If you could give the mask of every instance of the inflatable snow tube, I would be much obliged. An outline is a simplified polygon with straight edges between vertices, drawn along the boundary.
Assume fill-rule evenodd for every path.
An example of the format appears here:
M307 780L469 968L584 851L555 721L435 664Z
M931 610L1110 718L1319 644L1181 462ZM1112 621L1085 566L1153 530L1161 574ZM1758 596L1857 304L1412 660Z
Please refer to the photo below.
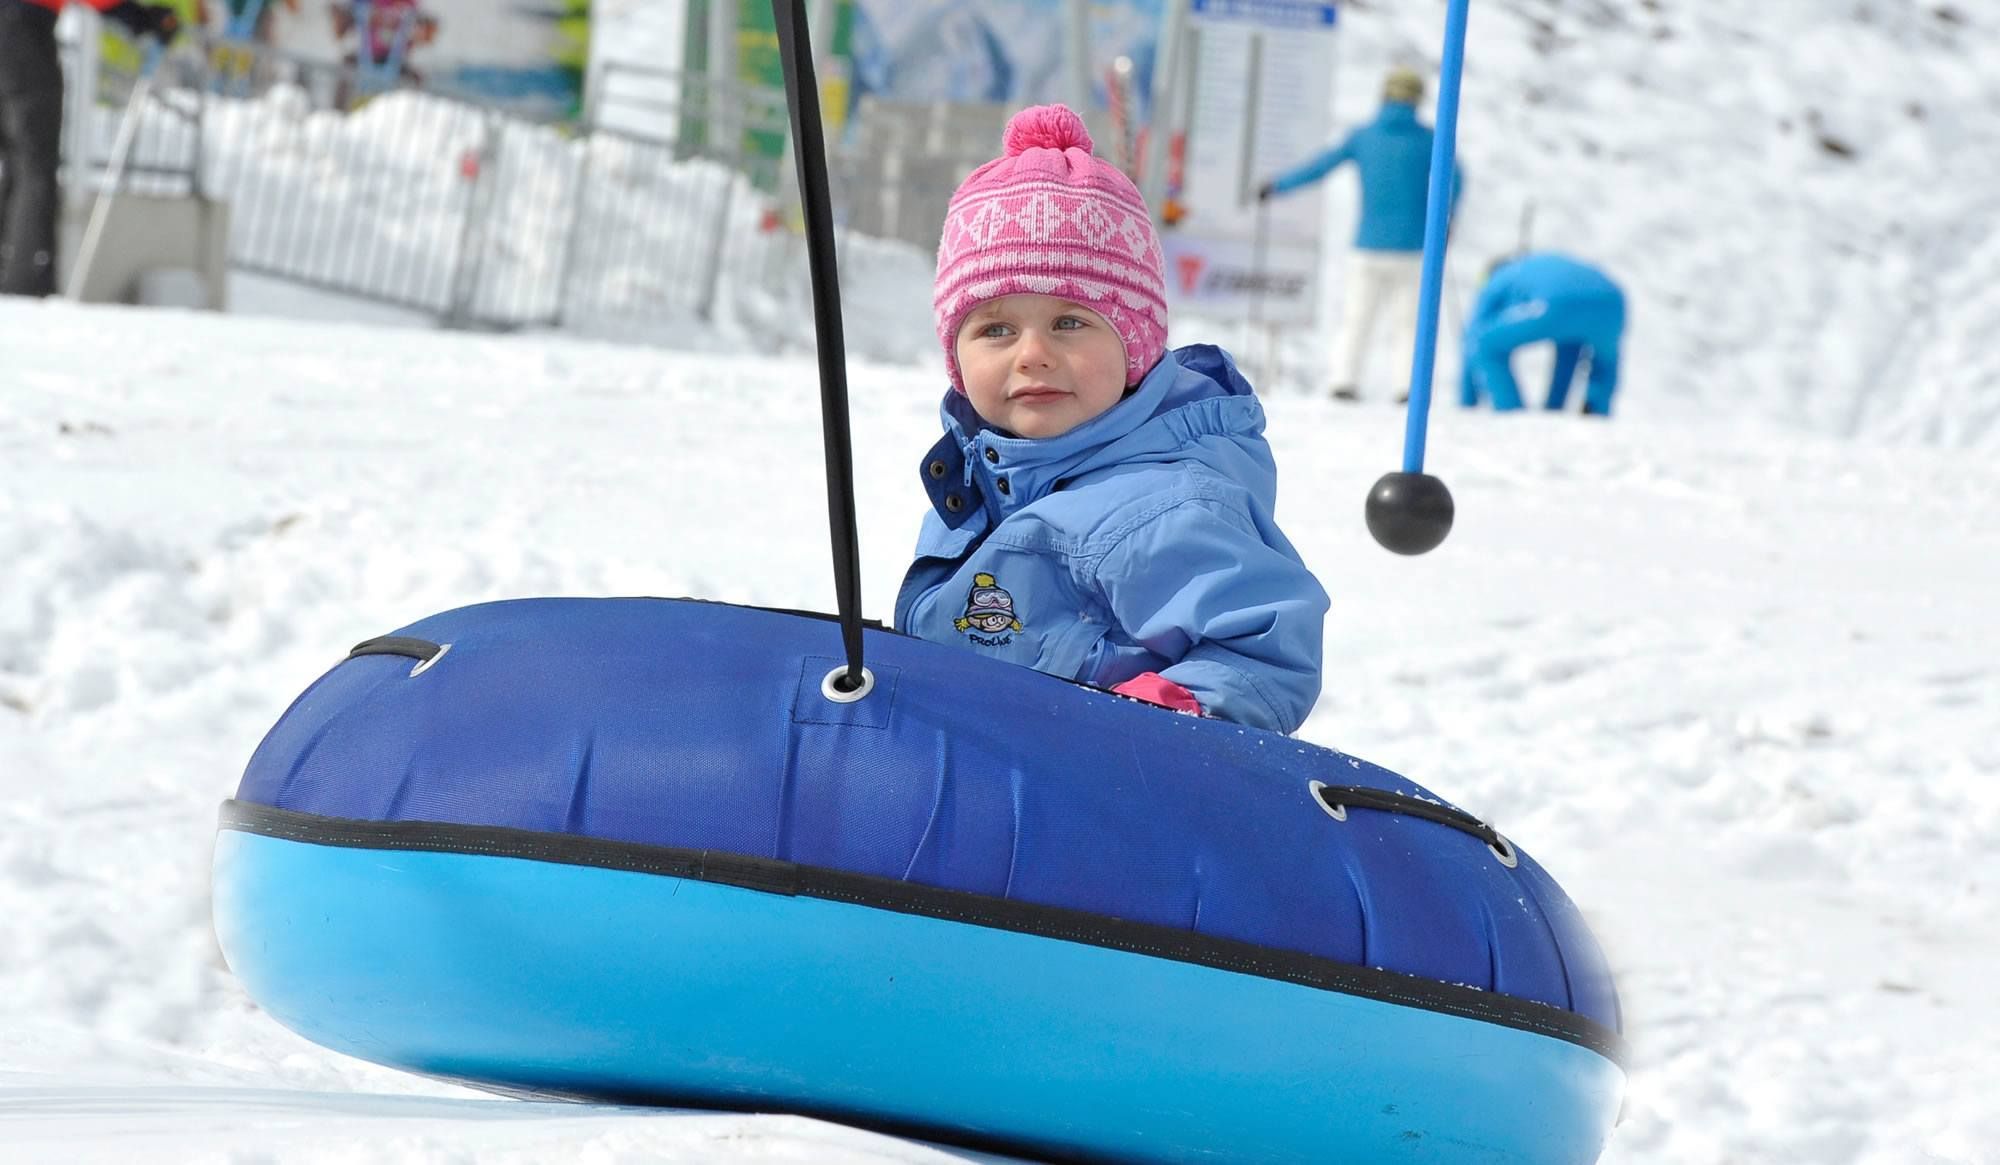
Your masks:
M682 600L537 598L450 610L358 647L296 700L262 743L223 813L215 861L215 925L231 968L273 1017L309 1039L360 1058L512 1094L804 1113L936 1139L1061 1159L1589 1162L1600 1153L1623 1095L1618 1006L1604 959L1564 891L1506 839L1407 780L1358 759L1255 728L1188 717L886 630L865 633L871 690L846 702L825 681L842 667L838 624L822 616Z

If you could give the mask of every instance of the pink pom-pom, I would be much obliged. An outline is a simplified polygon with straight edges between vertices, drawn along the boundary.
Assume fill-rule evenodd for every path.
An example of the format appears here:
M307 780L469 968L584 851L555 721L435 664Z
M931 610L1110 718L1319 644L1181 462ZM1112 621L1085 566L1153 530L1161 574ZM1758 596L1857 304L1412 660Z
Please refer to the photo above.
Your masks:
M1029 148L1050 148L1060 150L1079 147L1087 152L1094 150L1094 144L1081 117L1067 106L1053 104L1027 108L1014 116L1005 127L1003 145L1007 156L1017 156Z

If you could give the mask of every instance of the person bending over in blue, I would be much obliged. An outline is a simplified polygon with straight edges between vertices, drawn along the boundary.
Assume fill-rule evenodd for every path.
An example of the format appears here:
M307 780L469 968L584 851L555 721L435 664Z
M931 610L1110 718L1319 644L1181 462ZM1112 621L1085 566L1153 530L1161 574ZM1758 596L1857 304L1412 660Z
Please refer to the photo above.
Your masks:
M1355 165L1361 185L1361 208L1352 252L1346 260L1346 290L1334 353L1331 395L1337 400L1358 401L1367 348L1377 317L1385 312L1391 325L1392 352L1407 360L1414 348L1429 179L1434 130L1419 120L1417 109L1426 92L1422 75L1400 66L1386 75L1381 108L1372 121L1352 132L1341 143L1266 182L1258 191L1260 201L1309 186L1350 161ZM1454 214L1463 182L1463 170L1454 166L1450 208Z
M898 595L894 626L906 633L1181 711L1289 733L1302 724L1320 691L1326 594L1274 520L1276 469L1257 396L1221 348L1196 344L1168 351L1163 251L1140 193L1116 167L1095 157L1081 117L1059 105L1019 113L1005 129L1006 154L972 172L951 199L938 253L934 317L951 381L942 409L943 436L919 463L929 501L912 564Z
M1521 393L1510 366L1512 352L1529 343L1554 342L1555 364L1545 407L1562 410L1579 365L1587 361L1589 369L1583 412L1608 417L1617 383L1620 343L1626 320L1625 296L1617 284L1596 267L1565 255L1540 251L1500 260L1491 272L1464 332L1461 404L1475 408L1484 396L1498 412L1522 409Z

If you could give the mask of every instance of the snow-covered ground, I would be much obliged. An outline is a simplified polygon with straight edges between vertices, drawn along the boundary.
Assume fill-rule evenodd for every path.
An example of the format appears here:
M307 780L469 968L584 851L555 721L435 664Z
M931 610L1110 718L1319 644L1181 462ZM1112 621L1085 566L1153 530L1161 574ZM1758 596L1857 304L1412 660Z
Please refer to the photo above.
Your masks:
M261 735L294 695L354 643L439 609L507 595L653 593L829 609L813 363L800 357L671 354L594 342L4 302L8 384L0 397L0 821L0 1158L12 1160L934 1160L942 1152L799 1120L526 1106L445 1088L320 1052L262 1016L221 964L209 929L206 881L215 810ZM1810 437L1720 435L1706 426L1441 412L1431 462L1460 498L1460 527L1436 554L1400 560L1372 546L1358 514L1367 485L1396 461L1399 413L1279 395L1268 402L1283 479L1281 517L1337 601L1327 632L1328 690L1302 735L1400 769L1498 822L1560 877L1594 922L1624 988L1634 1051L1630 1107L1608 1162L1995 1162L2000 1130L1987 1082L2000 1016L1988 979L2000 948L2000 667L2000 470L1972 451L1880 449ZM935 374L863 364L853 369L866 611L886 616L922 502L912 464L934 435Z
M2000 380L1993 159L2000 156L2000 23L1982 9L1916 2L1478 0L1474 7L1463 146L1472 175L1452 291L1512 241L1522 202L1536 201L1536 241L1601 259L1626 281L1637 308L1618 420L1438 412L1429 461L1459 498L1459 528L1436 554L1400 560L1373 546L1359 520L1366 486L1398 461L1401 413L1315 400L1324 336L1290 336L1266 398L1282 472L1280 517L1332 594L1326 695L1301 734L1395 768L1495 821L1557 875L1593 921L1623 988L1634 1057L1628 1113L1604 1160L1615 1165L2000 1163L2000 1108L1988 1095L2000 1010L1989 983L2000 942ZM295 1038L257 1011L222 965L208 926L207 884L215 807L284 705L353 643L452 605L527 594L681 594L779 606L831 608L809 319L797 298L756 301L711 328L685 320L650 335L672 351L553 336L479 337L408 326L410 318L240 276L231 317L0 301L0 931L0 1161L944 1161L977 1157L793 1117L643 1112L501 1101L340 1058ZM936 434L923 263L860 243L846 268L867 613L885 617L923 504L913 462ZM1442 4L1353 4L1344 19L1339 111L1367 109L1381 64L1435 55ZM1183 319L1176 342L1236 337ZM1340 182L1328 216L1344 224L1351 187Z

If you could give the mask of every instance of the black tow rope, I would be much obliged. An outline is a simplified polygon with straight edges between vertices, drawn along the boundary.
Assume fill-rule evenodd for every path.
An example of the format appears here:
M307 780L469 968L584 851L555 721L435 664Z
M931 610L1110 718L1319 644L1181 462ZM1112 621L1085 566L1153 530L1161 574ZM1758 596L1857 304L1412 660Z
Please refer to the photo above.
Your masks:
M844 361L844 342L821 116L804 0L772 0L804 216L820 376L827 489L835 582L847 671L830 682L839 692L854 692L864 683L858 532L855 508L850 424Z

